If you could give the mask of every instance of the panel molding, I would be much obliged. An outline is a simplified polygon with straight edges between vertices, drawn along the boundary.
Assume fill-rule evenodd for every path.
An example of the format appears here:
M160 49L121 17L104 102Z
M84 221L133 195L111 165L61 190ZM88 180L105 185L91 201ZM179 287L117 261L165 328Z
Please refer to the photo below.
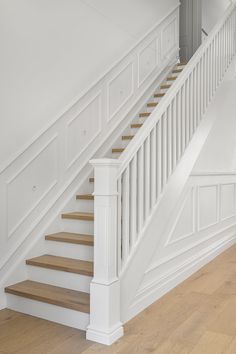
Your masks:
M220 194L219 192L220 198L220 220L222 221L227 220L235 216L236 214L236 184L231 182L232 183L228 182L230 183L225 183L220 185ZM222 190L224 186L230 186L228 185L232 185L234 189L233 196L233 208L234 212L230 215L225 217L222 216Z
M219 195L219 184L209 184L205 185L201 185L197 187L197 197L198 203L197 210L198 208L197 226L197 231L202 231L207 229L219 223L219 212L220 208L219 204L220 200ZM216 212L216 221L209 224L205 226L201 227L200 224L200 191L207 188L215 188L216 190L216 206L215 204Z
M134 94L135 90L134 85L134 61L131 61L123 68L108 82L107 87L107 94L108 98L107 102L108 122L112 120L117 114L125 105L131 98ZM130 93L114 111L114 112L111 113L110 102L111 92L110 94L112 82L113 83L122 73L124 73L127 68L128 68L131 67L131 78L130 76L131 82L130 80L131 85L131 89Z
M70 169L72 165L73 165L77 162L80 157L88 147L98 136L101 132L102 128L102 100L102 93L100 89L99 93L98 91L95 96L91 99L80 109L77 114L73 116L73 118L68 121L66 125L66 148L65 146L66 153L66 157L67 165L66 170ZM81 114L92 104L96 101L97 98L98 100L99 110L98 115L99 123L99 127L98 131L94 134L83 148L76 155L69 163L68 160L68 130L71 124L78 119Z
M6 226L7 224L7 238L10 239L14 234L19 227L24 223L27 218L37 207L40 203L50 192L57 184L58 182L58 155L56 154L57 163L56 174L57 176L52 182L42 195L25 214L16 224L13 228L9 229L9 217L7 214ZM50 138L48 142L21 168L8 180L7 180L5 185L6 189L6 210L8 210L9 200L9 186L33 163L47 148L58 140L58 134L56 134L51 138ZM57 154L57 150L56 148L56 152Z
M155 70L158 67L159 63L159 41L160 43L159 33L155 36L156 37L152 39L147 43L146 43L144 47L138 54L138 88L140 88L147 79ZM155 45L155 49L150 48L152 49L155 54L155 64L153 68L146 74L142 80L141 79L141 67L140 62L141 60L141 56L145 51L153 42Z

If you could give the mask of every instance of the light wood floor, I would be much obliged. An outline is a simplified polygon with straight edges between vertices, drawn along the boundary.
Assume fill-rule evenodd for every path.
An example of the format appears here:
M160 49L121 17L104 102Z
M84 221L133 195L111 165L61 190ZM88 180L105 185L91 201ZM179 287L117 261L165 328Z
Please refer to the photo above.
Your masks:
M8 310L0 311L0 354L8 354L12 353L23 354L141 354L149 353L160 354L236 354L236 246L234 246L203 268L182 284L147 309L125 326L125 336L111 347L106 347L86 341L82 332Z

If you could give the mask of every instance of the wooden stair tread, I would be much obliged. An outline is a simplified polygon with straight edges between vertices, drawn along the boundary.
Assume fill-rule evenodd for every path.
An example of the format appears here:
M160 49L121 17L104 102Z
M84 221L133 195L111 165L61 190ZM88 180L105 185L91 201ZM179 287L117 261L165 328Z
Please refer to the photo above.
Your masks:
M139 117L149 117L151 113L149 112L143 112L139 114Z
M42 283L27 280L4 288L6 293L38 301L62 307L86 313L90 313L90 294L82 292L50 285Z
M112 153L121 153L126 149L122 148L113 148L112 151Z
M172 86L169 84L163 84L159 87L162 89L168 89Z
M151 102L147 104L147 107L156 107L158 104L158 102Z
M175 81L177 78L177 76L173 77L169 77L168 76L167 81Z
M68 213L63 213L62 215L62 219L68 219L77 220L94 221L94 215L93 213L83 212L72 212Z
M176 66L186 66L187 64L187 62L181 62L176 64L178 65Z
M72 233L64 232L60 232L58 233L47 235L46 234L45 239L51 241L62 242L74 244L78 244L92 246L94 245L94 240L92 235L88 235Z
M69 258L49 255L43 255L41 256L26 260L26 264L28 265L35 266L43 268L51 269L61 271L89 276L93 276L93 262L86 261Z
M165 93L155 93L154 96L156 98L160 98L165 96Z
M134 137L134 135L129 135L125 136L122 136L122 140L132 140Z
M133 123L135 124L131 124L131 128L140 128L144 125L141 123Z
M76 197L77 200L94 200L94 196L91 194L80 194L82 195L78 194Z
M171 72L175 74L177 73L180 73L184 70L181 68L177 69L175 69Z

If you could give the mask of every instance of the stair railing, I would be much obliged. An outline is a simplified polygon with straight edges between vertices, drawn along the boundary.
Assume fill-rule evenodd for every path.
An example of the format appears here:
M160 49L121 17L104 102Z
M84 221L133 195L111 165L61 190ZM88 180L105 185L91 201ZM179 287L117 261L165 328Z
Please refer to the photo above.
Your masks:
M186 66L184 70L139 131L132 140L118 160L106 159L94 160L90 162L94 166L95 186L95 226L94 235L95 239L94 252L94 277L91 287L91 319L87 335L89 339L96 340L109 345L122 335L123 329L120 320L120 289L119 278L128 265L143 233L153 209L160 200L169 179L186 149L234 56L236 49L235 37L236 23L236 5L233 3Z

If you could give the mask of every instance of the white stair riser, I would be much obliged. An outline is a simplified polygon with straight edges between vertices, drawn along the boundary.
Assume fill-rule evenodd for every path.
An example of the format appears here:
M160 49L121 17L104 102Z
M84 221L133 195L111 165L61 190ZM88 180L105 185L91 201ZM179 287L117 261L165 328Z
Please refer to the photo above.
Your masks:
M93 214L94 210L94 201L92 200L85 200L77 199L75 200L76 204L74 211L75 210L81 211L92 212ZM89 194L88 192L85 194ZM82 194L84 193L80 193L78 194Z
M92 278L88 276L77 274L71 273L55 270L38 267L32 266L27 266L28 279L34 281L51 285L83 292L90 293L90 285Z
M92 221L77 220L69 219L63 219L63 230L67 232L77 233L84 234L88 234L93 235L94 231L94 222Z
M7 294L7 300L8 308L12 310L37 317L54 322L64 325L82 330L86 330L89 323L89 314L84 313L49 304L29 299L9 294Z
M70 258L83 260L88 261L93 261L93 246L89 246L77 244L73 244L62 242L57 242L45 240L45 245L46 253L52 255Z

